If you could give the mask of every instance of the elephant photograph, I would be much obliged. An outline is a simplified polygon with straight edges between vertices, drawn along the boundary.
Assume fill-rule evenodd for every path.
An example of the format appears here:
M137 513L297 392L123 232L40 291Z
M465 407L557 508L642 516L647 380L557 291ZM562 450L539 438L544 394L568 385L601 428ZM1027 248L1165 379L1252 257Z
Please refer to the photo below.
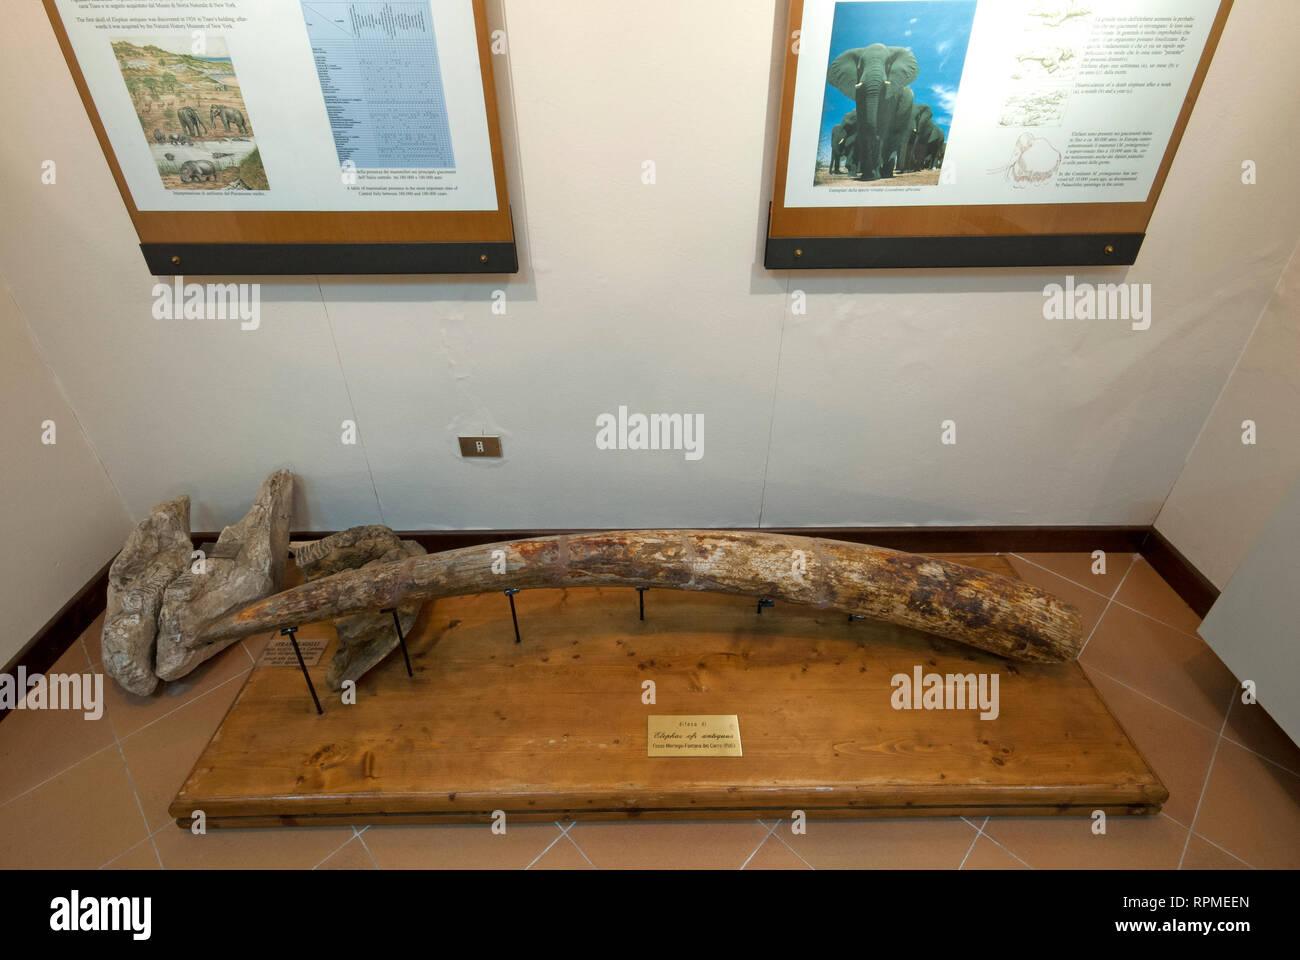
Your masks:
M856 140L857 115L855 110L845 115L832 131L831 144L831 159L830 168L832 174L848 173L856 176L858 168L857 161ZM848 169L842 169L846 164Z
M814 185L827 186L854 183L909 186L938 184L976 7L976 0L839 0L835 5Z
M162 184L168 191L221 190L269 190L269 186L238 79L224 37L208 36L206 53L200 57L191 52L192 40L188 35L150 34L112 40L112 49Z

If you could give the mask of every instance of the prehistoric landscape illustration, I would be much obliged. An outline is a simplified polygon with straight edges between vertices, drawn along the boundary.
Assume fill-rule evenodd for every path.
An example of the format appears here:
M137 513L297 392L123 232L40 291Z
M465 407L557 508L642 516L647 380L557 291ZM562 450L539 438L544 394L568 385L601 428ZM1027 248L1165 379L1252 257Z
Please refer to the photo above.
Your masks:
M179 35L139 37L114 40L112 46L121 74L166 190L268 190L269 186L233 65L222 37L208 37L203 55L191 53L192 37Z
M938 184L976 6L973 0L944 0L925 2L872 2L837 2L835 9L814 186L830 186L857 183L909 186Z

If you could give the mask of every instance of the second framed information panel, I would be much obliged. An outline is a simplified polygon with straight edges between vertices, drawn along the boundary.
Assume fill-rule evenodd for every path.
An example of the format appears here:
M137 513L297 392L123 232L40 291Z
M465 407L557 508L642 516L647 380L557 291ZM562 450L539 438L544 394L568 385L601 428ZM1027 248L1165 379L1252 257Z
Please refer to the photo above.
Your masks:
M766 256L768 268L826 268L1132 264L1135 258L1231 7L1231 0L791 0L776 177Z

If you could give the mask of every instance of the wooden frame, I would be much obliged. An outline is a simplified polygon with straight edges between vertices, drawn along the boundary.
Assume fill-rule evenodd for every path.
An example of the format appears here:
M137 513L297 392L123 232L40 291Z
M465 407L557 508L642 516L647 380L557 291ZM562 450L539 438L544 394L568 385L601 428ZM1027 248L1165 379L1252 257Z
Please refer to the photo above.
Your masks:
M54 32L141 243L148 264L155 275L228 273L267 274L292 273L513 273L519 271L509 204L485 0L472 0L498 208L493 211L228 211L200 212L140 211L136 206L54 0L43 0Z
M1147 201L1141 203L1045 204L903 207L785 207L798 60L791 40L803 21L805 0L789 0L774 194L771 203L765 265L771 269L868 267L1031 266L1133 264L1231 10L1233 0L1222 0Z

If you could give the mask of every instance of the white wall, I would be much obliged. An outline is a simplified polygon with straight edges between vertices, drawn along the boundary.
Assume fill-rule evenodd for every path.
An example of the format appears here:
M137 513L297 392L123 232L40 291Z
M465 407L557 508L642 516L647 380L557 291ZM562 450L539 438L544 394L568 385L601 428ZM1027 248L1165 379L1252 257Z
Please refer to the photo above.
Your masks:
M1300 258L1291 261L1204 428L1154 526L1220 589L1224 588L1259 536L1267 530L1269 519L1288 490L1300 477L1300 330ZM1243 444L1243 422L1255 421L1255 444Z
M7 290L0 286L0 459L0 514L3 518L3 544L0 548L0 609L4 626L0 633L0 667L9 662L51 617L118 551L130 527L126 511L67 403L54 376L30 338L25 321ZM50 436L44 422L53 421L53 444L42 442Z
M510 54L496 60L509 160L508 176L526 271L516 279L299 279L265 284L262 329L243 333L231 322L157 321L150 316L150 286L135 236L39 3L29 0L7 12L0 56L4 100L0 168L8 198L0 266L134 518L177 491L193 495L195 529L214 529L240 516L265 473L287 465L302 477L295 527L325 529L378 520L400 528L802 524L1143 524L1152 522L1296 243L1300 195L1290 177L1300 140L1294 117L1300 14L1293 0L1239 0L1135 268L1081 272L1080 276L1154 284L1153 329L1134 333L1127 323L1044 321L1041 288L1060 272L1023 270L770 273L760 266L776 130L777 74L785 17L774 0L669 0L653 5L565 0L493 2L491 19L508 30ZM594 418L617 407L705 414L705 457L596 451ZM453 437L469 431L502 433L507 457L500 463L460 462ZM339 422L356 417L363 445L340 445ZM939 421L958 420L958 446L939 445ZM58 160L58 186L39 186L39 163ZM788 292L808 291L808 315L790 315ZM490 314L491 290L509 291L508 316ZM1257 160L1261 184L1241 186L1240 163ZM656 161L657 184L640 183L642 161Z
M1284 493L1260 535L1249 548L1217 602L1209 612L1198 631L1236 677L1254 682L1259 703L1295 743L1300 743L1300 700L1295 695L1300 675L1300 646L1297 642L1295 625L1300 614L1300 566L1295 561L1295 546L1300 537L1300 480Z

